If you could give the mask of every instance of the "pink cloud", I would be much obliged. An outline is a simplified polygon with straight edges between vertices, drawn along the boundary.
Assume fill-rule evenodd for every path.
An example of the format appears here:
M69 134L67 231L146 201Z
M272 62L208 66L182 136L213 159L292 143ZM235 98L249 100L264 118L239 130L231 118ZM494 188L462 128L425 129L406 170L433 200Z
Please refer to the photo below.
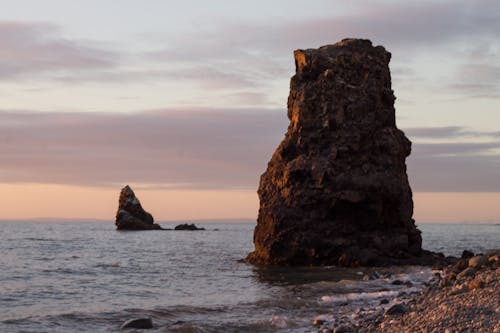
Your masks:
M98 186L112 186L117 183L142 183L153 184L157 187L202 189L256 189L260 176L273 152L282 138L288 124L285 110L233 109L219 110L209 109L185 110L164 110L123 114L113 113L49 113L0 111L0 182L7 183L30 182ZM475 132L453 126L442 128L422 128L408 129L408 133L414 141L413 152L408 161L411 183L415 191L500 191L500 156L494 152L500 149L497 132ZM419 143L420 138L452 139L455 143ZM477 136L489 137L491 142L479 143L470 142L467 138Z
M0 25L0 43L2 47L0 54L0 79L31 75L42 72L109 68L114 66L116 61L116 54L96 47L90 46L85 43L60 37L60 31L57 26L46 23L32 23L8 22L2 21Z

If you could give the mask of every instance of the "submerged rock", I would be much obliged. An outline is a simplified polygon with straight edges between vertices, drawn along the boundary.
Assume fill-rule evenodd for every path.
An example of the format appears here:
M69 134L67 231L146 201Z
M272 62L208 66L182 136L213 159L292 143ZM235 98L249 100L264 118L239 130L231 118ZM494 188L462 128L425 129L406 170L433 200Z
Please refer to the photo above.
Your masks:
M202 227L198 227L194 224L180 224L175 227L174 230L178 230L193 231L206 230L206 229Z
M122 329L128 329L132 328L141 329L148 329L153 328L153 322L151 317L147 317L145 318L141 318L131 319L122 324L123 325L119 328Z
M116 225L118 230L143 230L162 229L159 225L154 223L154 220L152 215L143 209L140 202L131 188L127 184L121 191L119 199L119 205L116 217Z
M407 177L405 160L411 151L411 143L396 126L394 102L389 65L391 54L381 46L374 47L369 40L346 39L341 42L316 49L294 51L296 73L291 80L288 102L289 127L284 139L274 153L266 171L261 177L259 189L260 209L254 235L255 250L246 258L250 263L289 265L340 265L344 266L416 263L430 253L421 250L421 236L412 219L413 209L412 193Z

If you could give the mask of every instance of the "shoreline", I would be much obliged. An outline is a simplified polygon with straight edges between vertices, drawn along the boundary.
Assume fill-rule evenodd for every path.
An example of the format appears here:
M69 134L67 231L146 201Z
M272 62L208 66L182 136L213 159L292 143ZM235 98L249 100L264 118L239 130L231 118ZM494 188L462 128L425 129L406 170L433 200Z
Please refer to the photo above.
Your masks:
M312 322L314 328L304 331L308 333L345 333L354 332L358 333L387 332L391 333L444 332L448 333L459 332L485 332L500 333L500 250L492 250L475 256L472 252L464 251L462 258L438 270L433 270L434 276L427 282L423 282L420 289L408 281L394 280L393 274L382 276L375 271L375 275L365 276L364 280L370 280L383 278L392 280L392 284L404 285L408 287L395 294L392 299L386 298L380 300L380 304L374 307L364 307L346 316L320 315L315 317Z
M500 275L500 264L499 260L500 250L488 254L475 256L470 258L462 258L454 264L445 268L442 275L432 284L415 297L404 303L405 308L399 313L378 315L374 320L370 320L366 328L360 328L358 332L489 332L500 333L500 285L499 281Z
M355 319L349 324L341 319L339 325L332 327L325 323L311 332L329 333L354 332L364 333L373 332L484 332L500 333L500 269L500 250L494 250L487 253L460 259L456 263L447 266L438 273L434 277L423 290L400 295L393 299L394 304L387 308L381 307L375 310L353 315Z

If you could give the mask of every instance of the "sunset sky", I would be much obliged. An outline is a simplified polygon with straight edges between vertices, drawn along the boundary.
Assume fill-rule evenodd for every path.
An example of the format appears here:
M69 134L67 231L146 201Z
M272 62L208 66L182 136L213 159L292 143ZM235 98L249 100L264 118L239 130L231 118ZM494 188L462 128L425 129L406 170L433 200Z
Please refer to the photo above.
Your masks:
M286 106L290 78L294 72L293 49L314 48L350 37L368 38L392 53L391 67L398 125L413 142L413 152L407 163L415 201L416 222L500 222L500 1L381 1L272 1L62 0L0 1L0 220L43 218L114 219L120 188L131 184L145 208L159 220L234 218L256 218L258 206L257 190L259 178L288 125Z

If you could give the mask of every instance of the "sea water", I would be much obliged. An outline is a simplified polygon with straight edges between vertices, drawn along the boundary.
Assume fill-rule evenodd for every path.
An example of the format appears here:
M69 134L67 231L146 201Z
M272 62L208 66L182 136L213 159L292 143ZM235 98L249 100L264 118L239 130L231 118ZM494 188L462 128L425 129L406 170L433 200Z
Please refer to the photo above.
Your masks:
M254 223L204 223L205 231L116 231L113 223L35 222L1 222L0 227L0 332L118 332L122 323L129 318L153 317L154 327L150 332L305 332L312 329L312 319L317 318L335 322L336 318L353 318L379 306L382 299L388 300L387 307L399 295L420 289L434 274L429 267L406 267L378 269L378 279L364 281L377 269L296 268L257 267L240 261L253 249L252 239ZM500 225L454 225L422 224L424 248L459 257L463 249L480 252L497 247L500 239ZM409 282L409 285L393 284L396 279ZM164 227L174 226L163 222Z

